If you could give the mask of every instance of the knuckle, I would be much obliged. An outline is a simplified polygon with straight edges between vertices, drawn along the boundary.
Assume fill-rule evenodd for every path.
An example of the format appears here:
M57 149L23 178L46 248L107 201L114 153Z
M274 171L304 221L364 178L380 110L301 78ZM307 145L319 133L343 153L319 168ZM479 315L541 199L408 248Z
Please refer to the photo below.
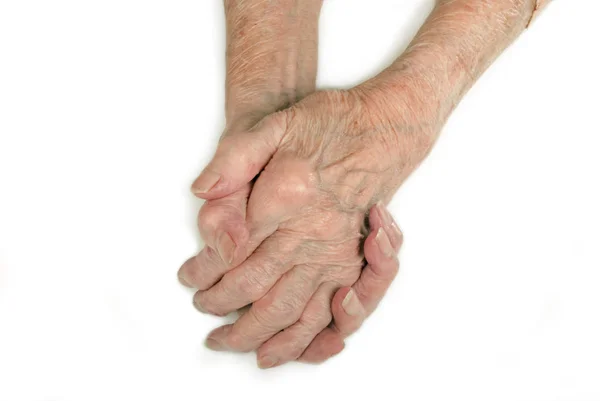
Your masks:
M299 171L295 171L295 174L291 174L286 177L287 179L283 180L277 188L277 196L282 202L305 203L310 200L311 196L310 176L307 172Z
M220 269L223 265L223 261L220 256L218 252L213 248L208 246L204 248L202 259L198 261L205 266L205 270L216 270Z
M328 304L327 306L321 310L303 314L299 322L301 324L306 328L306 331L311 332L317 328L321 328L325 326L331 322L332 318L332 314Z
M243 350L245 346L245 342L242 336L236 333L232 333L226 338L225 342L227 347L233 350L239 351Z
M266 302L257 302L251 310L254 318L260 325L270 329L274 329L278 326L283 326L287 327L297 321L299 314L295 313L293 304L284 300L278 300Z
M274 313L273 309L270 304L266 304L265 302L255 302L253 306L248 313L252 316L253 320L254 320L261 326L268 328L274 327L274 321L278 320Z
M248 352L252 351L255 347L254 346L258 339L250 336L247 333L243 332L234 325L231 331L225 339L224 342L226 346L230 349L234 351L241 352Z
M326 280L335 282L340 286L348 286L357 281L360 276L364 263L362 258L359 257L341 261L335 265L329 265L324 275Z
M269 181L277 201L296 204L303 204L311 200L316 194L317 176L308 162L284 150L284 151L276 155L274 160L266 167L265 172L269 177Z
M212 301L219 304L223 307L225 307L233 302L238 301L243 298L236 288L232 286L230 281L225 279L225 275L222 280L217 285L218 289L213 296L214 300Z
M210 201L207 201L201 208L199 213L198 220L200 227L204 229L210 229L214 230L219 224L221 216L218 209L212 205Z
M235 151L239 148L240 138L243 138L243 135L240 135L240 132L234 131L227 131L220 139L218 147L216 153L222 155L226 156Z
M204 291L200 291L195 294L194 299L194 303L199 310L206 313L217 316L224 316L226 313L222 311L214 301L209 293Z
M246 273L238 277L237 277L232 285L235 289L235 292L245 299L246 299L250 302L253 301L263 295L266 289L264 284L261 280L256 274Z
M257 138L253 136L247 135L243 132L235 132L224 136L221 140L218 151L225 159L231 162L235 161L235 165L246 170L246 173L257 168L254 164L254 156L257 152Z
M305 349L305 344L299 345L301 344L294 344L291 348L287 357L288 360L297 360L303 353Z
M288 176L289 181L283 182L277 186L277 198L284 202L292 201L297 202L298 198L304 200L309 190L308 185L305 179L298 175L293 176Z

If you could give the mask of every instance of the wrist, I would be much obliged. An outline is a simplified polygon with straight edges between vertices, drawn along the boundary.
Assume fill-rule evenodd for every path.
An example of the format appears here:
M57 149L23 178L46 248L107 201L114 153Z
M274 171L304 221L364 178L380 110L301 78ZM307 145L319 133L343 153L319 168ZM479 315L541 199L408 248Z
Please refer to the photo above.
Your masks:
M283 0L275 2L268 0L225 0L225 10L227 26L227 71L226 94L226 117L228 125L243 120L249 123L256 122L266 115L289 106L315 90L317 66L318 21L322 0Z
M386 70L377 76L353 89L361 98L365 113L371 120L372 126L381 127L392 136L401 137L411 136L414 143L419 143L419 147L430 148L435 140L445 121L442 105L445 101L446 97L439 92L432 92L427 83L427 77L424 73L415 71L394 71Z
M535 7L536 0L483 0L476 2L469 0L440 0L435 8L404 54L378 76L361 85L367 93L373 92L387 100L376 105L393 114L408 114L412 119L429 121L437 127L441 127L464 95L493 61L525 28Z

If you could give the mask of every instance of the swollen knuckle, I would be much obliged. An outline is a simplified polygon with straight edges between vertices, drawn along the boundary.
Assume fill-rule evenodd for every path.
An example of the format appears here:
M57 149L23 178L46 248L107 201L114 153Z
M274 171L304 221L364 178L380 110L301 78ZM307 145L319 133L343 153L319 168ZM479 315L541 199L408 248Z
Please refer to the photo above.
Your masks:
M283 150L267 167L266 172L274 182L273 189L278 200L296 203L309 201L315 193L317 177L313 169L308 162Z
M210 201L208 201L201 207L198 218L199 225L206 228L215 228L219 223L220 219L220 215L219 210L212 205Z
M265 286L261 279L255 275L247 273L237 278L235 284L236 292L245 298L251 301L260 296L265 292Z
M275 317L271 315L271 311L269 307L261 306L255 303L252 308L247 312L252 318L255 321L261 326L266 328L270 328L274 325Z
M309 190L307 179L299 174L298 174L288 176L286 181L281 183L277 188L277 196L280 200L284 202L292 201L296 202L299 198L303 200L307 197Z
M283 300L274 300L276 301L259 304L254 310L254 317L259 324L268 328L274 328L277 326L289 326L297 320L294 316L294 312L293 307L290 303Z
M305 349L305 344L301 344L303 345L294 345L290 350L287 359L290 360L297 360L303 353Z

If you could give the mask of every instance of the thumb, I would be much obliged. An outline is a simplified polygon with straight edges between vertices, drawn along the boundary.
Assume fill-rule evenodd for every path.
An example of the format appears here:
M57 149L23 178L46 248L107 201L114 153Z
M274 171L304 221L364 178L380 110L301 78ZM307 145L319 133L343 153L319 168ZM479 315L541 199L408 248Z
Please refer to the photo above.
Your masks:
M226 135L221 140L213 158L192 185L192 192L198 197L209 200L229 195L251 181L261 172L277 149L287 127L287 111L281 111L266 117L251 129L247 131Z

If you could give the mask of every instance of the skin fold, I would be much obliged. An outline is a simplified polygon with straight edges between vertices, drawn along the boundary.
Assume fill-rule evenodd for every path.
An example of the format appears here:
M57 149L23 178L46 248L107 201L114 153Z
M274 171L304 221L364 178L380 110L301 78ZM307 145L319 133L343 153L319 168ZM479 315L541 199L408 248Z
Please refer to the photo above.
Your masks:
M354 330L338 330L344 318L339 300L351 285L366 314L372 310L387 288L391 275L376 276L373 268L363 269L365 256L370 266L383 265L374 261L383 255L390 261L399 247L399 231L382 209L403 182L429 153L449 115L474 82L506 47L525 29L539 5L533 0L438 0L436 7L405 53L378 76L350 90L334 90L315 92L287 108L281 108L301 97L290 93L288 85L280 85L285 95L265 96L264 83L238 84L233 70L260 72L245 57L235 55L234 34L228 34L228 110L228 127L211 162L193 184L194 194L223 209L220 217L209 216L204 207L200 214L200 227L208 247L182 266L179 278L200 290L193 298L199 310L220 315L251 305L235 324L219 327L208 336L207 345L215 350L258 351L259 366L271 367L299 358L317 362L336 352L343 337ZM265 58L283 62L279 82L289 82L288 75L297 70L299 58L279 55ZM278 109L260 120L248 105L254 103L244 97L251 93L259 93L256 104L264 114L263 104L272 102ZM264 0L298 25L298 15L316 17L305 9L309 1L294 12ZM226 8L239 6L244 19L258 1L226 1ZM297 37L289 33L291 39L279 38L274 42L288 49ZM365 216L376 231L367 235ZM257 43L253 54L266 54ZM294 25L278 19L288 31ZM380 253L368 249L374 241ZM365 277L377 284L365 286ZM257 41L268 47L265 37Z

